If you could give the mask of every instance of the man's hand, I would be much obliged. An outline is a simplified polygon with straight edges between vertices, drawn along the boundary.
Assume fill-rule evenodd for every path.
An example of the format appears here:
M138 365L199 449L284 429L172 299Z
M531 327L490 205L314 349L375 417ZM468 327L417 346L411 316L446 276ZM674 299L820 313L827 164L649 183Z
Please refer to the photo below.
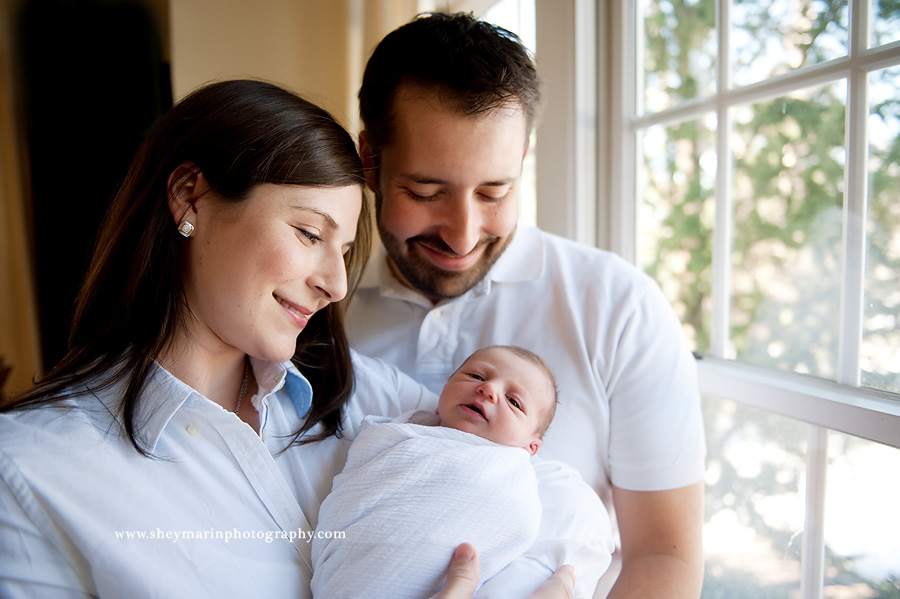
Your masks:
M542 585L531 595L527 599L571 599L573 595L576 577L575 568L570 565L563 565L554 574L551 579Z
M446 582L442 590L431 599L472 599L478 586L480 568L476 552L472 544L464 543L455 549L449 568ZM574 591L575 579L575 569L569 565L564 565L545 583L526 599L571 599Z
M472 599L478 586L480 567L475 549L470 543L463 543L455 549L451 559L446 582L442 590L431 599Z

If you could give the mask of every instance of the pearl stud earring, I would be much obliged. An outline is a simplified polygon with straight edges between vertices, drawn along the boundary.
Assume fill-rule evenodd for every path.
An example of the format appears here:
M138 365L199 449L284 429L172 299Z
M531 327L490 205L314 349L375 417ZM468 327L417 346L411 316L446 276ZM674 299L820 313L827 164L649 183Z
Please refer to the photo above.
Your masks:
M190 237L193 232L195 228L193 224L184 218L179 224L177 228L178 232L185 238Z

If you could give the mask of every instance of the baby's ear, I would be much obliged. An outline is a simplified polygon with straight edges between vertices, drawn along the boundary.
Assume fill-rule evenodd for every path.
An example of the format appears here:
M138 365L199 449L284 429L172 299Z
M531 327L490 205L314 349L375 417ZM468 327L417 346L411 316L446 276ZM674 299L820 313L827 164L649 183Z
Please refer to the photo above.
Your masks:
M525 449L529 452L530 455L534 456L542 444L542 438L537 438L531 442Z

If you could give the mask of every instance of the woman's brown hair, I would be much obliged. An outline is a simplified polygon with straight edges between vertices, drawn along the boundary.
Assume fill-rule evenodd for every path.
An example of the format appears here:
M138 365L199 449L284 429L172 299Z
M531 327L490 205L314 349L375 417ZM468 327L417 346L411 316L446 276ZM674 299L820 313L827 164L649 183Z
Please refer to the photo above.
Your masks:
M169 176L182 164L194 163L222 201L238 203L247 199L255 186L262 183L316 187L364 186L362 167L353 139L329 113L288 91L263 81L233 80L210 84L191 93L166 113L141 145L100 229L93 257L78 297L66 355L32 390L4 404L3 410L37 407L80 391L81 384L89 383L92 390L104 389L124 378L126 382L119 409L129 438L139 452L148 455L137 439L136 409L146 381L156 359L184 323L188 308L181 276L184 265L184 246L173 222L167 200ZM354 378L349 346L343 327L341 304L332 304L312 317L298 340L293 361L313 386L313 402L304 424L292 440L303 442L340 434L342 409L354 389ZM351 291L356 285L370 247L371 226L368 206L364 200L355 243L346 258ZM314 437L302 435L321 422L322 428Z

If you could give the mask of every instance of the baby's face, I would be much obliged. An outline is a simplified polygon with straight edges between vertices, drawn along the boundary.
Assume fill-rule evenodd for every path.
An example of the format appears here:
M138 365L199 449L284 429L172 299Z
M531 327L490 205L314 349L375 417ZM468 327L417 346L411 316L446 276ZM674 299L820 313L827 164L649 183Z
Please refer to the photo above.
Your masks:
M506 349L493 347L476 352L452 375L441 393L437 413L441 416L441 425L477 435L500 444L523 448L533 455L541 445L540 430L555 397L552 383L546 373L537 365Z

